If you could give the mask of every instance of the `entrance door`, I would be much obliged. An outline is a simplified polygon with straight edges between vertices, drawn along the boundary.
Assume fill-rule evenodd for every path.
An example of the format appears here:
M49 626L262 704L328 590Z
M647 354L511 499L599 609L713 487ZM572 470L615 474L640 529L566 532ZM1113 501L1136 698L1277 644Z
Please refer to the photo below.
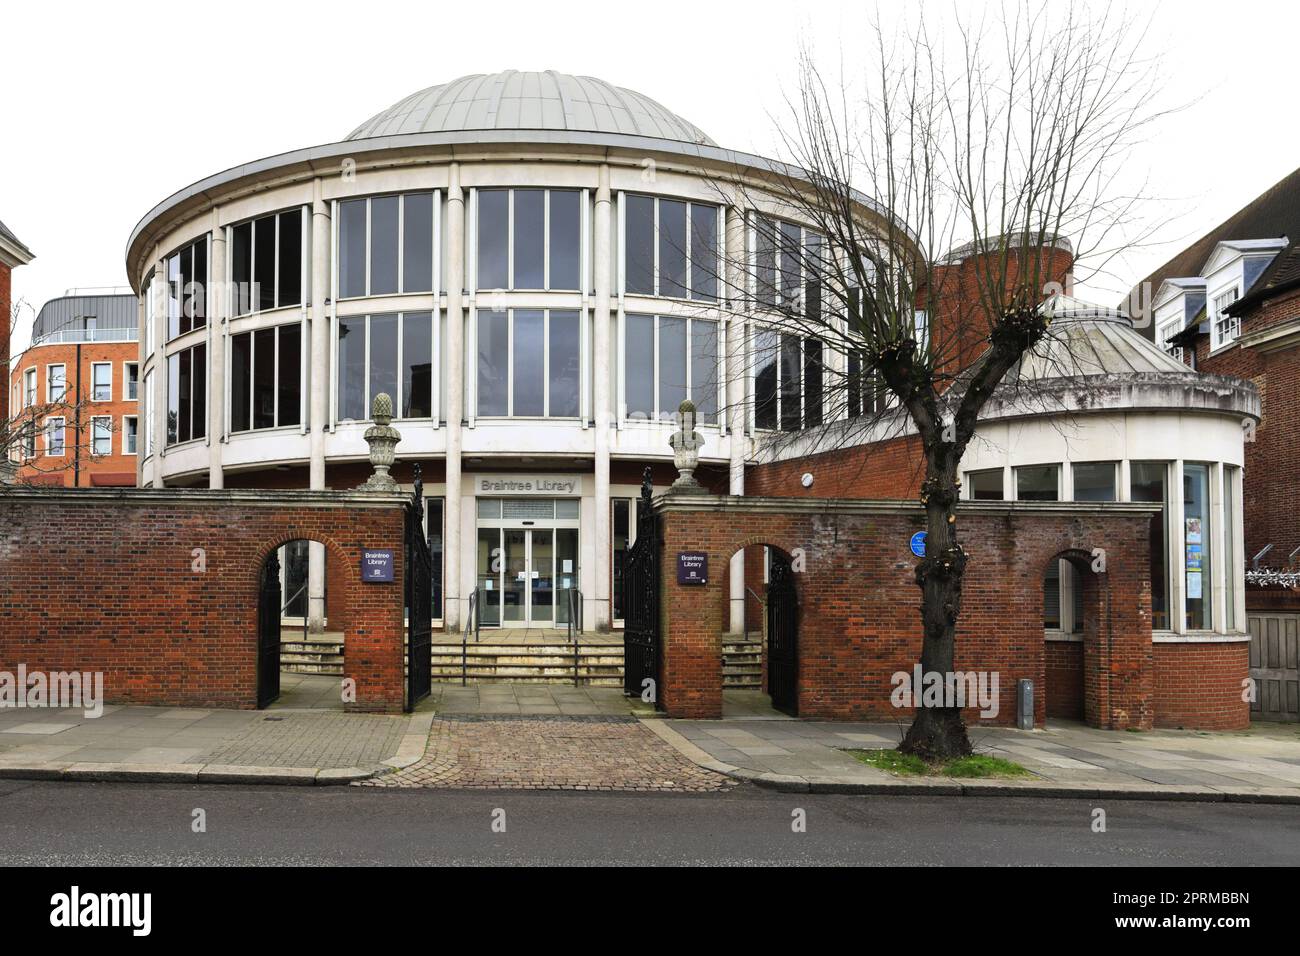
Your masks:
M479 528L478 581L481 619L484 626L521 627L553 627L567 623L567 588L576 586L577 529L527 528Z
M768 688L773 708L796 717L798 706L798 602L791 564L772 551L767 594Z

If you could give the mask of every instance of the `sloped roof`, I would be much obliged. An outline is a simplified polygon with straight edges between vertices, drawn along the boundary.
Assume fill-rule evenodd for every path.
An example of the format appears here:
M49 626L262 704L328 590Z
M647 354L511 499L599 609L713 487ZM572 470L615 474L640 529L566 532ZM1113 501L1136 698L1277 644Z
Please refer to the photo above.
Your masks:
M30 261L34 256L30 249L16 237L14 233L0 220L0 250L7 246L14 255L14 258L18 259L20 264Z
M528 72L509 70L496 73L470 75L414 92L367 120L347 136L348 140L417 133L475 130L558 130L622 134L717 146L702 130L649 97L593 77L577 76L554 71Z
M1189 368L1137 332L1129 318L1120 311L1059 294L1046 301L1041 309L1052 318L1050 333L1023 357L1017 376L1018 380L1037 380L1081 376L1174 373L1184 375Z

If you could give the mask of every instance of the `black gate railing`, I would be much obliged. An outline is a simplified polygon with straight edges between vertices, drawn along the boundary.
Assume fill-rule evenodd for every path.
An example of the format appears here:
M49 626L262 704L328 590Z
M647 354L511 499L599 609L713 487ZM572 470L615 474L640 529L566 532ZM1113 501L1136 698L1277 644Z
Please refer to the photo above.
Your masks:
M257 708L266 707L280 696L281 601L280 566L277 550L270 552L264 563L259 584L257 682Z
M433 564L430 547L424 529L423 483L419 464L415 468L413 500L406 505L405 538L405 601L407 617L406 664L407 693L405 706L408 711L431 691L431 648L432 636Z
M796 716L798 707L797 679L798 667L798 630L799 606L791 564L773 550L770 565L766 608L768 649L768 688L773 708Z
M644 474L637 518L637 538L625 555L623 571L624 606L624 693L630 696L642 696L649 687L653 688L653 698L657 705L659 699L660 621L660 545L659 522L652 509L652 493L651 470L647 467Z

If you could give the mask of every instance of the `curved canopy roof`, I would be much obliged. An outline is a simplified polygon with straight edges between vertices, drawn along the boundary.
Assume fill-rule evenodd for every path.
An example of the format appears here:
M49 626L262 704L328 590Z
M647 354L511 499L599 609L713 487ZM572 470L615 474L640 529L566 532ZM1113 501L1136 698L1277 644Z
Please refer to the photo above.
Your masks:
M348 141L393 135L464 130L558 130L624 134L710 146L717 146L701 129L647 96L592 77L570 75L554 71L528 72L509 70L491 74L473 74L414 92L366 121L347 136Z

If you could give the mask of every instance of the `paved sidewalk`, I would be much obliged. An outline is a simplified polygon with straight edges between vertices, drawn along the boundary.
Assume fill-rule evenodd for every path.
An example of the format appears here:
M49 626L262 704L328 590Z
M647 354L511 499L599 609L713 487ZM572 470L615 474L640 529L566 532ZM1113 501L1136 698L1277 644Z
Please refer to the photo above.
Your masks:
M1292 725L1259 725L1241 733L1210 733L1186 731L1120 732L1098 730L1072 723L1054 722L1045 729L1033 731L976 727L970 729L974 750L1018 762L1035 775L1031 780L979 780L896 776L868 767L843 751L850 749L887 749L896 747L905 727L882 724L732 719L717 721L666 720L655 731L702 766L765 785L787 789L849 792L1002 793L1127 796L1152 798L1300 803L1300 729Z
M106 706L99 718L87 718L80 709L0 709L0 777L89 780L164 780L204 782L344 783L415 762L423 752L432 715L386 716L323 710L278 710L246 711L118 706Z

